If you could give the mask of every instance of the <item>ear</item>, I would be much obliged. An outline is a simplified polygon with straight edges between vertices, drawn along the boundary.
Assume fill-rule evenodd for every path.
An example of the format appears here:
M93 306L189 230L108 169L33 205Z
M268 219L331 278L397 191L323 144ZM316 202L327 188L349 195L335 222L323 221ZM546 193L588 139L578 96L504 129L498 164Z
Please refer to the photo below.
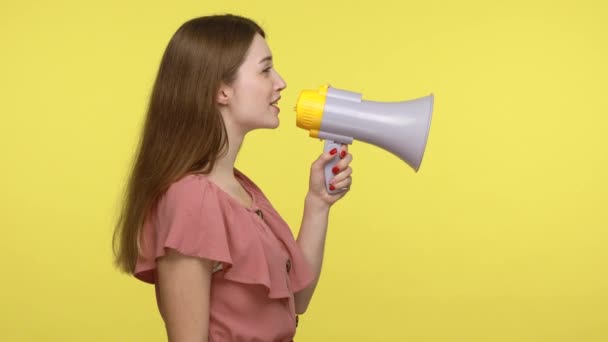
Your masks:
M233 92L231 87L222 83L221 82L216 98L217 103L221 105L227 105L231 97Z

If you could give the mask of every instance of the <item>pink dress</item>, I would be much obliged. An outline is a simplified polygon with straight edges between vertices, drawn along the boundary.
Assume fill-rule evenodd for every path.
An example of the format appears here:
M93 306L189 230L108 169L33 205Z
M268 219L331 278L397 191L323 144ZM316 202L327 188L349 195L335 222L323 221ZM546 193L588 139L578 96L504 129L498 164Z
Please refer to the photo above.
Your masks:
M295 334L297 323L294 300L294 293L308 286L313 279L312 271L295 241L290 229L258 187L246 176L235 168L235 176L254 200L252 206L247 208L203 175L188 175L171 185L145 223L140 241L142 251L138 259L134 275L139 279L152 284L156 284L156 258L165 255L165 248L172 248L183 254L216 261L211 283L210 304L209 341L257 341L292 341Z

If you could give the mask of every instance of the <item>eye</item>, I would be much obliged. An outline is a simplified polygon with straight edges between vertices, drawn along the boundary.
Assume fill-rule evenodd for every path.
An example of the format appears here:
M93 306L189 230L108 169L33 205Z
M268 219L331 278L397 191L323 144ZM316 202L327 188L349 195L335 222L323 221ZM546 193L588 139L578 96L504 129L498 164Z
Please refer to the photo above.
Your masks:
M270 71L272 68L273 67L269 67L265 69L262 71L265 73L271 72Z

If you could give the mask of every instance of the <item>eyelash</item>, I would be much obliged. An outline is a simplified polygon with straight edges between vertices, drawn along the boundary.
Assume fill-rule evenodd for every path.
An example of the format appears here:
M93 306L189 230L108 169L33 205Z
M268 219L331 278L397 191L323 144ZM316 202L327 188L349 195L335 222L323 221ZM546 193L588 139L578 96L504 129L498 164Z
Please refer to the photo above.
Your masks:
M263 72L268 73L266 72L271 72L269 71L273 68L271 67L269 67L263 70Z

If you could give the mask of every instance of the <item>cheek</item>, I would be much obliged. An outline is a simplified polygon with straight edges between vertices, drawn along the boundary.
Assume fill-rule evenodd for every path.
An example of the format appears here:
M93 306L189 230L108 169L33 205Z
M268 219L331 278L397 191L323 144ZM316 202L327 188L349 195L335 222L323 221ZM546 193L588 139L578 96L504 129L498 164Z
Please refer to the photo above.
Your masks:
M243 80L239 85L237 89L238 93L239 102L243 105L249 105L253 104L262 103L266 101L267 95L262 81L252 78L247 80Z
M266 105L270 106L268 92L264 86L263 82L256 82L258 83L251 84L244 95L246 96L248 104L258 107Z

